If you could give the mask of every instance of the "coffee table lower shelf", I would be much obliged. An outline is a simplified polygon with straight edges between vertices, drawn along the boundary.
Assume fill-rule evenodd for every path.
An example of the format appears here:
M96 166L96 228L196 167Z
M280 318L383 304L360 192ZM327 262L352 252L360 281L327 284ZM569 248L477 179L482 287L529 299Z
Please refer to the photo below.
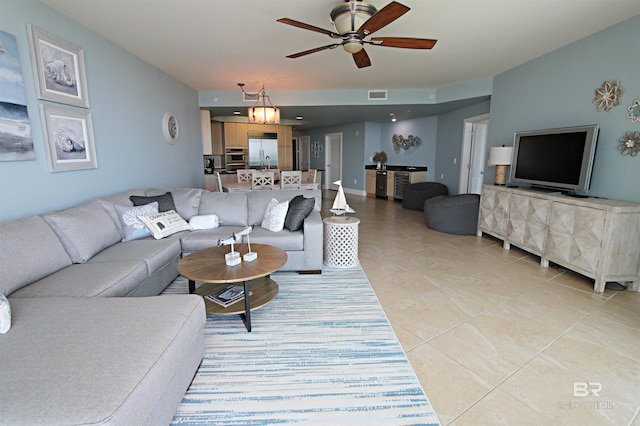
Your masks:
M205 303L207 314L216 315L240 315L245 325L247 331L251 332L251 311L258 309L268 303L275 298L279 290L279 285L268 276L243 282L242 286L244 287L245 295L251 294L243 299L227 307L224 307L212 301L208 300L205 296L221 289L229 286L229 284L220 284L204 283L195 290L195 293L203 296Z

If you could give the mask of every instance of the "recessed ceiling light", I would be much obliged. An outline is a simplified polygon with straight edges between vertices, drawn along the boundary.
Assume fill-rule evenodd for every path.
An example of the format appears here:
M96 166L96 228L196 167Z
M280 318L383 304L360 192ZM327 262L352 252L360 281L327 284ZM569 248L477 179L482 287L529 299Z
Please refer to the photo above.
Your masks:
M233 111L233 115L240 115L241 113L240 111L236 110L237 111Z
M296 115L296 120L303 120L303 116L299 115L297 117Z
M390 117L391 117L391 121L394 122L396 121L396 118L394 113L389 113Z

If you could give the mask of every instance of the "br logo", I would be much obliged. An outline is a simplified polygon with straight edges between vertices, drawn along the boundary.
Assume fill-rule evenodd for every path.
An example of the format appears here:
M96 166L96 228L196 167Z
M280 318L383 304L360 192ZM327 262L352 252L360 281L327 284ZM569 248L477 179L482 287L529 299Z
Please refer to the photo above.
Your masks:
M573 391L573 397L586 397L591 394L596 397L600 397L600 393L602 390L602 384L598 382L574 382Z

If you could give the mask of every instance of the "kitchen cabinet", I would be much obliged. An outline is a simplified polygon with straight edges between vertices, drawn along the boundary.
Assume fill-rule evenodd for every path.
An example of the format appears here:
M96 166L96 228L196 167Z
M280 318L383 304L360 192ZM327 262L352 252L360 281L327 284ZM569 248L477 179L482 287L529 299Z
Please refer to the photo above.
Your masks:
M211 120L210 111L206 110L200 110L201 128L202 147L203 155L213 155L212 146Z
M541 266L546 267L552 262L594 279L594 291L603 292L607 281L631 281L630 289L638 292L640 284L640 204L597 198L579 198L530 190L484 185L482 191L478 221L478 236L487 233L503 240L503 248L508 249L513 244L541 257Z
M246 123L225 122L223 127L224 133L224 138L225 148L234 147L248 147L248 124Z
M387 171L387 198L393 200L394 198L395 178L395 172L393 171Z
M375 197L376 189L376 170L370 169L366 169L365 172L365 191L367 196Z
M278 165L281 170L293 170L293 137L292 126L277 126L278 152Z

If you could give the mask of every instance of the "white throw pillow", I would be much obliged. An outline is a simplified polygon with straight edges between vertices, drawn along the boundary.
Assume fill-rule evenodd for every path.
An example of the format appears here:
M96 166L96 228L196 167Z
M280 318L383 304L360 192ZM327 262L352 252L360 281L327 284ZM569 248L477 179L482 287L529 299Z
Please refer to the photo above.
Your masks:
M165 237L181 231L189 230L191 229L188 223L174 210L169 210L169 211L148 215L141 215L139 218L151 233L155 239L161 239Z
M8 300L4 294L0 294L0 333L4 334L8 332L11 326L11 309Z
M289 200L281 202L274 198L272 198L267 207L262 222L261 227L273 232L278 232L284 230L284 224L289 205Z
M194 216L189 220L189 224L192 230L205 229L210 229L217 228L220 222L218 215L214 214L208 215L200 215Z
M116 210L118 213L122 225L124 236L122 241L128 241L147 237L151 234L143 222L137 217L143 215L148 215L158 213L158 201L140 206L125 206L115 205Z

